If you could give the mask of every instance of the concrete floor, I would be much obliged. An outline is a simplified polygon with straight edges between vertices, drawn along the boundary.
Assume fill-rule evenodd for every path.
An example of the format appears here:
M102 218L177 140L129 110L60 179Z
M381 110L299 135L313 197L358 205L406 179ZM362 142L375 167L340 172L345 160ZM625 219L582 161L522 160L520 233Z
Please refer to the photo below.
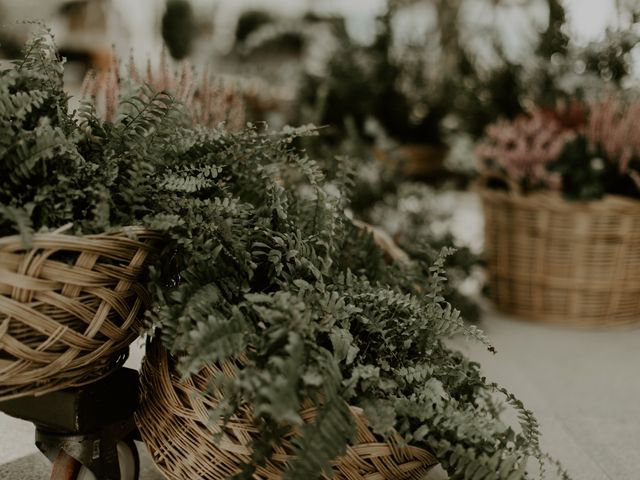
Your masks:
M561 461L574 480L634 480L640 478L640 376L638 370L640 329L627 327L614 330L575 330L519 321L497 314L487 314L482 326L499 352L495 356L477 345L461 344L461 350L480 362L488 377L502 384L519 397L536 415L541 425L543 448Z

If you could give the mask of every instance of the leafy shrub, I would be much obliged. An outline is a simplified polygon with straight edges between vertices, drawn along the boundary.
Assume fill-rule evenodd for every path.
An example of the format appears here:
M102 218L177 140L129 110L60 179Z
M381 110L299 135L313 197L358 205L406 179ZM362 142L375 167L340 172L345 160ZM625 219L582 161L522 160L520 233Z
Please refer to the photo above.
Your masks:
M275 21L271 14L269 12L262 10L245 10L240 16L236 27L235 38L237 42L244 42L249 36L260 28Z
M640 198L640 125L637 121L640 117L640 102L629 102L620 99L608 98L591 105L590 111L586 124L577 133L551 167L562 176L563 191L568 197L578 199L590 199L599 198L606 194L616 194Z
M16 225L25 238L29 238L33 228L38 229L50 225L57 227L75 219L99 216L101 189L100 185L90 185L90 180L96 171L97 165L87 162L83 153L87 146L77 125L68 113L67 96L63 89L63 66L49 38L42 36L34 39L27 47L25 54L10 67L0 72L0 172L0 234L5 235L13 232Z
M560 0L546 0L549 13L547 27L542 31L529 52L517 59L507 56L501 47L497 47L497 64L487 68L486 62L473 62L473 56L469 56L472 61L469 70L456 82L458 87L458 98L455 112L461 122L461 128L477 139L485 135L485 128L501 119L511 121L530 110L531 104L547 109L555 109L557 104L575 99L588 102L601 93L604 88L615 90L627 88L633 81L633 63L631 52L640 43L640 37L637 32L638 16L634 15L629 25L606 31L602 39L583 45L567 34L568 28L565 8Z
M474 323L480 320L481 311L475 295L466 288L469 284L473 287L473 277L480 265L480 258L468 246L456 245L456 240L451 231L451 221L453 205L446 205L445 193L433 187L418 183L405 182L398 187L397 191L387 194L367 211L360 213L366 220L389 231L398 246L411 258L420 260L423 268L437 260L441 249L455 245L455 250L448 256L444 265L447 281L443 286L442 295L455 309L459 310L466 321ZM413 265L419 268L412 273L418 278L428 277L428 270L420 270L420 261ZM476 278L476 291L481 290L482 282Z

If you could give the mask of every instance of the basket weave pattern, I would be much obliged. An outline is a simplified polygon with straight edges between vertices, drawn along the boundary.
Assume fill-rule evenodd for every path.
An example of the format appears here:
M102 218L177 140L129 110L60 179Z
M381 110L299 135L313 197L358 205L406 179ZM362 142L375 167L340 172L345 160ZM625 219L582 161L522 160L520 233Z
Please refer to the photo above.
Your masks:
M225 425L209 421L209 412L218 405L221 398L201 393L216 374L233 375L237 368L230 362L221 366L209 366L187 379L183 379L173 370L166 350L155 340L147 349L147 355L141 371L141 403L136 413L136 421L142 437L159 469L170 480L204 479L209 480L226 480L239 472L242 464L250 461L252 436L258 432L250 408L246 405ZM376 438L370 430L360 409L351 407L357 427L357 443L348 447L346 455L334 462L333 480L421 480L437 462L431 453L419 448L400 444L391 439L385 443ZM257 469L253 477L256 480L280 480L287 463L292 457L291 433L276 450L272 460ZM311 406L301 412L302 418L309 423L315 418L316 410ZM216 441L215 434L221 437Z
M500 310L531 319L557 323L592 326L626 323L640 320L640 201L612 195L595 202L570 202L553 192L535 193L530 195L482 188L481 193L485 218L485 251L493 300Z
M101 377L117 366L126 354L125 349L139 335L141 318L148 296L141 282L153 243L158 240L158 235L145 229L132 227L123 232L80 237L59 233L35 234L30 248L26 250L19 236L0 237L0 400L47 392L88 383ZM135 234L136 239L130 238L127 234Z

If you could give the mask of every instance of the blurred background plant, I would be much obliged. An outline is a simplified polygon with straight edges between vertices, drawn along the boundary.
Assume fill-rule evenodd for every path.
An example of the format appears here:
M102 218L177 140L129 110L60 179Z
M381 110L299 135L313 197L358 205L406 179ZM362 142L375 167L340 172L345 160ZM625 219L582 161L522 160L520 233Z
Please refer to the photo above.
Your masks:
M550 167L561 175L563 193L571 199L586 200L598 199L607 194L623 195L634 198L640 198L640 125L638 121L640 110L640 104L637 99L633 100L610 97L591 104L585 124L577 129L576 135L567 142L561 154Z
M575 97L563 110L554 111L537 109L528 114L524 114L511 121L502 120L488 127L485 137L476 149L482 171L499 179L493 186L500 186L500 178L524 193L539 189L548 189L560 191L568 198L578 200L595 200L609 194L640 198L640 136L638 120L640 105L637 99L620 94L581 104Z
M200 124L212 126L225 120L229 129L237 129L245 122L266 122L274 130L288 124L317 124L320 136L297 140L328 172L339 172L343 162L349 162L351 216L382 228L410 256L415 244L431 244L435 252L443 243L458 245L460 252L448 259L451 300L473 320L478 310L465 305L464 295L482 288L474 273L478 252L448 228L468 185L476 178L476 152L484 164L506 172L526 190L562 185L567 196L589 198L616 191L634 194L636 153L612 153L613 134L605 141L578 135L565 145L565 135L586 122L583 105L598 100L598 93L607 90L612 96L637 88L638 18L634 1L601 2L602 15L590 19L603 32L597 36L576 30L585 23L580 0L406 0L334 2L295 1L155 0L83 0L47 2L46 9L33 0L0 0L0 17L6 24L35 12L51 24L66 60L64 85L72 93L79 93L82 78L87 78L84 89L109 118L121 92L131 88L120 73L126 69L132 81L169 89L190 106L191 114ZM27 36L26 26L17 26L3 31L3 55L11 58ZM628 120L617 122L615 138L631 139L634 134ZM563 162L555 161L561 144ZM223 118L210 112L233 112ZM119 58L128 59L128 67L120 65ZM477 285L469 289L470 277Z
M120 100L146 84L156 91L169 91L180 102L186 106L194 124L214 129L224 122L227 131L240 131L246 123L246 105L252 97L252 92L243 90L244 85L232 78L212 77L208 71L198 73L188 62L182 61L175 70L169 66L165 51L161 55L159 69L155 72L149 61L144 72L139 72L132 59L124 67L114 54L113 65L106 71L88 73L84 79L81 91L82 97L91 101L103 119L107 121L115 121L116 108Z

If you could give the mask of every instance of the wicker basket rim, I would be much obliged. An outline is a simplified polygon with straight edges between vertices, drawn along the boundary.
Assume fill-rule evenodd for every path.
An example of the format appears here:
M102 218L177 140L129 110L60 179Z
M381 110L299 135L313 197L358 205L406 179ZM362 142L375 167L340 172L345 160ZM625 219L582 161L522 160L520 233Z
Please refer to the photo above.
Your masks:
M640 214L640 200L620 195L610 194L605 195L601 199L586 201L575 201L569 200L562 196L559 192L551 191L538 191L526 194L510 191L493 189L483 186L477 186L476 189L480 195L488 200L498 200L515 204L537 205L543 207L560 211L569 211L574 212L578 211L591 212L614 212Z
M104 376L114 368L112 359L121 357L121 353L139 334L141 326L140 316L148 302L148 293L141 282L144 269L155 256L163 238L160 232L140 226L126 227L89 235L72 235L68 225L55 231L35 233L29 245L18 234L0 237L0 366L0 400L41 393L84 384Z
M79 241L95 239L101 239L118 236L121 240L123 234L130 234L136 237L140 236L146 239L151 238L162 238L161 232L141 226L123 226L108 231L97 233L75 235L66 231L35 232L32 236L32 245L36 246L41 242L45 242L56 241L62 239L70 241ZM8 244L12 244L17 241L22 243L22 236L18 234L11 234L13 235L0 236L0 246Z

